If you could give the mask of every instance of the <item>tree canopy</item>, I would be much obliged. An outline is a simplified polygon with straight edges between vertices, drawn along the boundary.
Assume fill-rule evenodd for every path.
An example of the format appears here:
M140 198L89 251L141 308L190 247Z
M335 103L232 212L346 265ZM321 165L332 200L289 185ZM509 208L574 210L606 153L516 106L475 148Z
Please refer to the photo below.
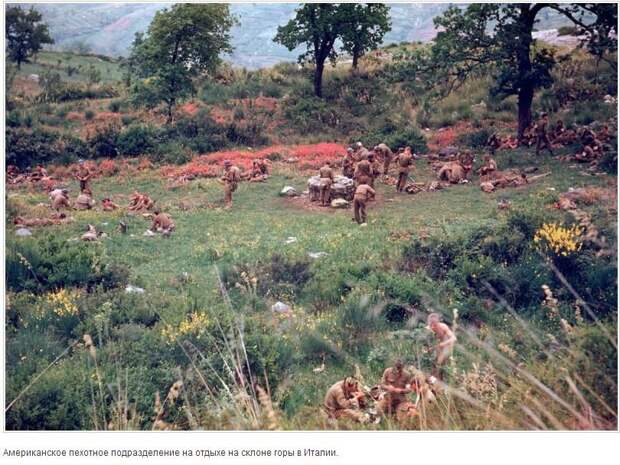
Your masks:
M353 56L356 67L358 58L368 50L379 45L384 35L390 28L388 15L389 7L377 4L319 4L305 4L296 10L296 16L285 25L279 27L274 41L280 43L291 50L303 45L307 48L298 58L300 62L308 60L315 64L314 81L314 89L316 97L322 97L322 79L325 63L328 58L334 63L338 54L335 48L336 41L340 39L343 43L343 49L350 52Z
M582 27L584 33L588 30L590 43L599 50L605 47L605 52L611 49L609 40L616 40L608 34L614 29L609 25L617 23L617 8L599 8L594 4L472 4L464 9L452 7L433 21L440 31L426 60L436 79L444 84L443 89L448 92L474 74L491 72L495 81L491 92L501 98L513 95L518 95L518 137L521 138L525 129L532 120L531 108L535 89L552 85L551 71L556 61L552 50L537 44L532 35L539 12L546 8L554 9ZM596 15L596 20L588 22L584 18L587 13ZM602 34L595 31L597 27Z
M46 44L53 44L54 40L50 37L47 25L41 22L43 16L32 7L27 11L18 6L6 8L6 27L5 36L7 43L7 53L9 58L17 64L19 70L22 63L28 62L28 58L39 51Z
M352 56L353 64L353 68L357 69L359 58L367 52L380 46L385 35L391 28L391 24L389 14L389 6L379 3L362 4L354 3L343 4L342 7L347 13L348 19L344 26L341 39L342 39L343 49Z
M149 96L145 99L152 103L165 102L168 110L168 121L172 121L172 111L177 101L190 95L194 91L192 79L202 73L214 71L221 61L220 54L233 51L230 42L230 29L235 22L226 4L176 4L172 7L157 12L145 35L137 35L129 60L132 65L130 69L143 79L135 84L133 90L138 97Z

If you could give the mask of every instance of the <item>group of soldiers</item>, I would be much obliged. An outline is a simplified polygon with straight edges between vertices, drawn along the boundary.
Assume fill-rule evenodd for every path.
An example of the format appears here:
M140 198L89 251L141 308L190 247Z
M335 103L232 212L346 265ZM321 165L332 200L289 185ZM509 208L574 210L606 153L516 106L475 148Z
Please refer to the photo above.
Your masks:
M85 164L82 159L78 163L78 168L73 177L79 182L80 193L72 204L69 195L69 189L55 188L50 191L49 196L51 203L51 208L56 211L51 220L59 218L64 220L67 216L59 211L65 209L86 210L93 209L96 204L91 187L91 181L93 177L93 173ZM168 237L175 230L175 225L170 215L161 211L149 196L136 191L131 195L130 202L126 209L130 212L137 212L152 211L152 224L148 231L162 233L163 237ZM101 200L102 211L106 212L115 211L121 207L107 197ZM39 219L26 220L20 218L20 225L37 225L58 224L58 220L51 222ZM92 225L89 225L87 231L81 238L87 241L94 241L100 236ZM120 232L126 232L126 226L122 221L119 226Z
M596 133L587 126L580 128L567 128L562 120L558 120L555 126L550 129L548 113L543 112L538 120L530 124L524 131L521 143L529 147L535 145L536 156L540 154L541 150L547 150L553 157L553 146L568 145L579 142L582 147L575 156L576 160L582 162L593 162L602 155L605 149L604 145L610 140L611 136L608 125L604 124L600 130ZM499 148L516 148L519 143L515 138L503 139L494 131L487 141L487 146L492 156Z
M402 360L398 359L383 372L381 383L371 388L364 388L358 379L352 376L348 376L332 385L326 393L323 405L323 411L331 421L346 420L362 423L373 421L379 422L382 417L387 418L392 417L401 423L419 415L420 402L432 402L441 391L442 369L450 358L457 340L456 336L450 327L442 321L437 313L431 313L427 320L429 330L433 332L439 342L434 348L435 358L433 373L429 377L413 366L406 367ZM417 398L413 403L409 398L409 394L415 394Z

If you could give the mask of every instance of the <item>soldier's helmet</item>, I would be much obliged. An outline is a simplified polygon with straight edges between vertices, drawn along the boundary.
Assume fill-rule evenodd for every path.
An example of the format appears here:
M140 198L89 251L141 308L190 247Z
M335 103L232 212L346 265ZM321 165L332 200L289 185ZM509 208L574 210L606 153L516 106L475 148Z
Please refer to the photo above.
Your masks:
M351 154L352 153L354 152L353 148L349 147L348 149L347 147L347 153Z
M224 160L223 164L225 165L223 166L231 166L231 164L232 164L230 160Z
M363 147L363 146L362 142L358 141L357 143L356 141L355 147L358 148L358 149Z

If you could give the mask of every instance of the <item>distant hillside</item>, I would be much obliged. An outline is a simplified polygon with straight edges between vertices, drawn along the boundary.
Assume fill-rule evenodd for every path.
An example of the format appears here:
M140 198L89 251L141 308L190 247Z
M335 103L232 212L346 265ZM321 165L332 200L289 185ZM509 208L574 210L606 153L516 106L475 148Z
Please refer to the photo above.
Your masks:
M163 3L143 3L105 4L32 4L42 13L44 21L48 23L52 35L56 42L53 49L86 51L112 56L126 56L136 32L145 31L157 11L170 5ZM293 16L298 4L256 4L231 4L231 11L238 17L240 24L232 30L234 52L228 59L235 65L256 68L266 67L282 61L295 61L299 51L290 52L285 48L273 42L278 26L284 24ZM393 43L431 40L436 34L432 19L448 8L449 4L391 4L392 30L385 37L385 44ZM543 12L539 30L566 24L565 20L550 12Z

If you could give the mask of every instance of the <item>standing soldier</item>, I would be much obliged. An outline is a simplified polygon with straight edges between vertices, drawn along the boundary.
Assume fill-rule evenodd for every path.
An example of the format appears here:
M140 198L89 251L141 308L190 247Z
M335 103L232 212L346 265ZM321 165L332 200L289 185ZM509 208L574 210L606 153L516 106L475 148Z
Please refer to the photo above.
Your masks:
M383 175L387 175L389 170L390 165L393 158L393 153L389 147L384 143L382 143L374 147L374 152L382 158L383 162Z
M487 146L491 154L491 155L495 155L496 150L500 148L502 144L502 143L496 131L495 130L494 124L495 123L491 122L491 129L492 133L487 140Z
M75 176L78 181L79 181L80 185L80 192L83 192L87 189L89 189L89 182L92 176L92 174L89 169L85 165L84 160L80 159L78 163L79 163L79 167L77 172Z
M368 156L368 160L370 165L370 173L371 181L370 186L374 188L374 183L376 178L378 178L381 172L381 167L379 162L376 158L374 153L370 152Z
M356 187L353 200L354 204L354 219L358 224L362 224L366 223L367 216L366 213L366 205L368 201L375 197L376 192L370 185L366 184L361 184Z
M371 175L371 165L365 156L356 165L354 175L353 177L356 182L356 185L366 184L370 184L372 182Z
M441 369L446 363L452 355L453 349L457 339L454 333L449 326L440 320L440 315L436 313L432 313L428 315L427 321L428 327L435 335L439 341L439 343L435 348L436 355L435 374L437 378L442 379L441 373Z
M355 147L354 158L358 161L365 159L367 159L369 153L371 153L366 149L362 143L363 142L356 142Z
M342 162L342 175L348 178L352 179L354 175L354 170L355 160L353 154L353 148L348 148L345 156Z
M329 206L331 186L334 180L334 174L331 165L331 161L326 161L324 165L319 169L320 183L320 200L322 206Z
M406 185L408 176L410 172L411 167L413 164L413 158L410 147L406 147L404 151L399 154L396 160L398 168L398 182L396 186L397 192L403 192Z
M227 210L232 207L232 193L236 191L238 183L240 179L241 172L240 172L239 168L233 165L230 160L224 160L224 171L223 175L221 179L224 185L224 199Z
M551 148L551 144L548 137L547 132L547 128L549 121L547 112L543 112L540 119L537 123L536 128L537 141L536 142L536 155L539 155L540 149L546 148L549 152L553 157L553 153Z

